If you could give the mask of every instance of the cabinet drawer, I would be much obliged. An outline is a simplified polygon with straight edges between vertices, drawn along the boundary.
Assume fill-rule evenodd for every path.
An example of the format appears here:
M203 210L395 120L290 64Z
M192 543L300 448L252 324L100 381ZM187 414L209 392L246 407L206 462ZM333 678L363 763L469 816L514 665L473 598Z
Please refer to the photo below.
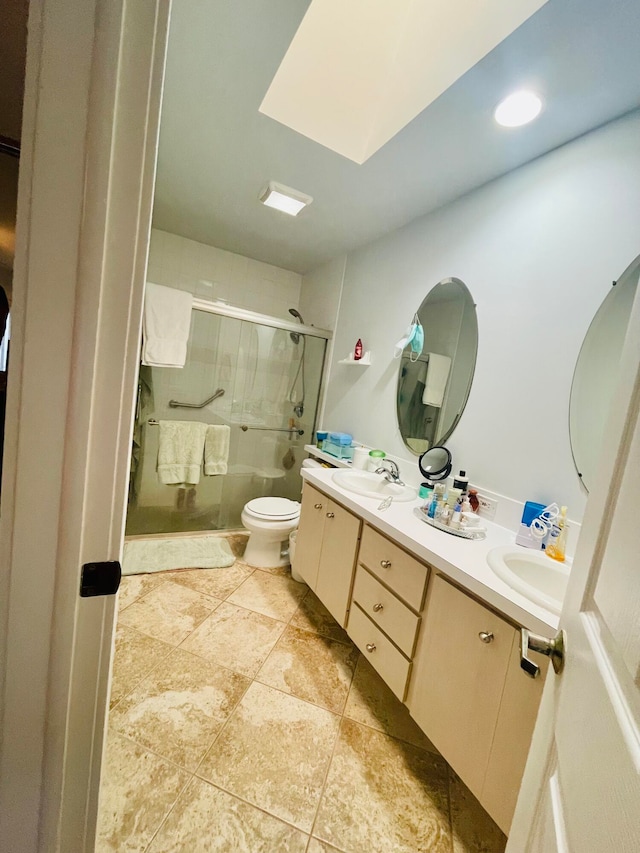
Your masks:
M408 658L412 656L420 618L409 609L366 570L361 566L357 567L353 599L361 608L393 641Z
M367 617L357 605L353 605L350 611L347 631L353 640L363 654L398 698L402 701L405 695L411 664L376 625Z
M417 611L421 609L429 569L369 526L364 526L360 550L359 561L384 583L393 589L396 594Z

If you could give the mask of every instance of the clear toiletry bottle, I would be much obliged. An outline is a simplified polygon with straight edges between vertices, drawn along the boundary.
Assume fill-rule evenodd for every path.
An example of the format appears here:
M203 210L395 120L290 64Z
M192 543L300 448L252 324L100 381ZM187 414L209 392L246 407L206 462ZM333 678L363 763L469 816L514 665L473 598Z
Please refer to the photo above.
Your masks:
M547 556L560 562L564 562L566 554L566 546L567 524L566 520L567 506L561 507L559 517L549 532L545 550Z

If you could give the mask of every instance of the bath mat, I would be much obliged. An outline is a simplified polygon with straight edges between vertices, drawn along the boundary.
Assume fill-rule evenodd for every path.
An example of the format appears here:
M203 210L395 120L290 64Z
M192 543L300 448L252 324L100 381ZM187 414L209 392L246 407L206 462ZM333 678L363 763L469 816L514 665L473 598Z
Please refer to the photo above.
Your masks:
M122 570L122 575L128 575L178 569L207 568L219 568L232 566L235 558L226 539L215 535L204 536L178 536L174 538L155 538L133 540L125 543Z

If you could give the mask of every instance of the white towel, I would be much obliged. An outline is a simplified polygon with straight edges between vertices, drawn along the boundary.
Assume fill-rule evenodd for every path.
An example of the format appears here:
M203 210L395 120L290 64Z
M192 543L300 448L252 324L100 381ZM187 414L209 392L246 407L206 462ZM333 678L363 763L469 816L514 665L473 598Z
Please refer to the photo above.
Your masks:
M450 370L451 360L448 356L433 353L429 353L429 358L425 386L422 399L423 404L438 407L442 406Z
M143 327L144 339L142 364L158 367L184 367L186 359L191 320L193 297L190 293L148 282L146 285Z
M168 485L194 485L199 482L202 465L205 437L207 430L207 425L199 422L171 421L159 420L159 445L157 471L161 482Z
M223 475L227 473L227 466L229 450L230 432L230 427L223 425L209 425L206 432L204 451L204 473L209 476L216 475Z

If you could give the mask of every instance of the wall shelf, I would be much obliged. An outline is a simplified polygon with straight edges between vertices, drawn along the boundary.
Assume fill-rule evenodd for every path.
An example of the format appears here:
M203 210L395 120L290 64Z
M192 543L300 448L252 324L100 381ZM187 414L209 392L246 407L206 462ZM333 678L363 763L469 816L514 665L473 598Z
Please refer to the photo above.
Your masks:
M366 367L371 365L371 351L366 351L363 355L361 359L355 360L352 353L345 359L340 360L338 363L344 365L358 366L362 367Z

